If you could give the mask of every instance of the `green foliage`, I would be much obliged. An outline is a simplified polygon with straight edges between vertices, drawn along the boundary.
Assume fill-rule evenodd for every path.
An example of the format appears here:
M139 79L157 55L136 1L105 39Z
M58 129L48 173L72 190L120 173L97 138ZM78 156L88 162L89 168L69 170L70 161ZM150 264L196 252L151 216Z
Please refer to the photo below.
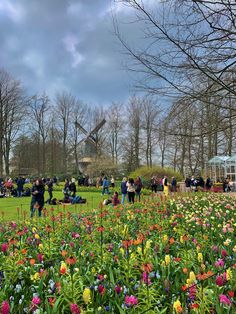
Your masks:
M175 177L177 181L179 181L183 180L183 179L182 175L178 172L177 172L170 168L164 168L157 166L155 166L151 168L144 166L146 167L141 167L135 170L134 172L130 173L129 177L137 178L136 177L140 175L144 182L148 184L153 176L155 176L159 179L163 178L165 175L170 181L171 177Z

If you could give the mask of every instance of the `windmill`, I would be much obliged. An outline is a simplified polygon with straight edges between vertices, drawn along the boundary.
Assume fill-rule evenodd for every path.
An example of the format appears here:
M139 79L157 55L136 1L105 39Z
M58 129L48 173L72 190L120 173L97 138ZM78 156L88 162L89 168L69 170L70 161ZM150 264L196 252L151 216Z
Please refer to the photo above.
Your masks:
M87 166L95 160L98 154L98 132L103 126L106 122L106 120L104 119L96 125L90 132L86 131L81 124L76 121L75 124L78 129L85 135L85 138L81 140L79 144L83 144L84 145L82 150L83 152L83 156L79 162L81 170L85 170Z

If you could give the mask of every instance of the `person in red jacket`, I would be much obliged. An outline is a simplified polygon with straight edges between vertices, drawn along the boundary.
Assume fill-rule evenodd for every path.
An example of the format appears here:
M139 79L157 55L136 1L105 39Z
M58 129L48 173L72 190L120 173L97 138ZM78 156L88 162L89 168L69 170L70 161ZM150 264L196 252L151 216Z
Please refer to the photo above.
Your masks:
M115 206L119 205L120 203L120 201L118 197L118 192L114 192L114 194L112 198L112 205Z

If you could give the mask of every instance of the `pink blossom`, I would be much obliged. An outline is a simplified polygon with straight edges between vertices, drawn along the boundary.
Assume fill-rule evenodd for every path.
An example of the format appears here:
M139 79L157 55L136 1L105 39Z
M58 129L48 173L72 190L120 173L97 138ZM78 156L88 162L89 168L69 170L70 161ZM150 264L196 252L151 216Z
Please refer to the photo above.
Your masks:
M226 278L224 277L226 277L224 273L223 275L218 275L216 278L216 285L219 286L223 286L226 282Z
M70 309L72 314L80 314L81 312L77 304L70 304Z
M228 297L226 295L222 294L219 296L220 303L227 305L231 305L232 303Z
M138 300L135 296L131 295L132 296L126 296L125 299L125 305L129 307L134 306L138 304Z
M220 267L224 267L224 261L221 259L217 259L219 260L215 263L215 267L219 268Z
M6 243L2 243L1 250L3 253L7 253L6 252L8 248L8 244Z
M1 311L0 309L1 312L0 313L3 314L9 314L10 312L10 306L8 302L9 301L3 301L1 307Z
M39 297L35 296L34 298L33 296L32 303L32 304L38 306L39 305L41 301Z

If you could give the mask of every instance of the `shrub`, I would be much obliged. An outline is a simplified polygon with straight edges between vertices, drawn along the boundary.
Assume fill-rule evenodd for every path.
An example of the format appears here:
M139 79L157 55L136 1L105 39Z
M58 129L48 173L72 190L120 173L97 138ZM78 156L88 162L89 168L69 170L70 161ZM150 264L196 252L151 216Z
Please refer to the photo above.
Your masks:
M175 177L177 181L179 181L183 180L183 179L182 175L178 172L177 172L170 168L164 168L157 166L155 166L151 168L147 167L141 167L135 170L134 172L130 173L129 177L131 177L135 178L139 175L142 179L145 186L149 186L152 177L155 176L159 179L163 178L166 175L170 182L171 177Z

